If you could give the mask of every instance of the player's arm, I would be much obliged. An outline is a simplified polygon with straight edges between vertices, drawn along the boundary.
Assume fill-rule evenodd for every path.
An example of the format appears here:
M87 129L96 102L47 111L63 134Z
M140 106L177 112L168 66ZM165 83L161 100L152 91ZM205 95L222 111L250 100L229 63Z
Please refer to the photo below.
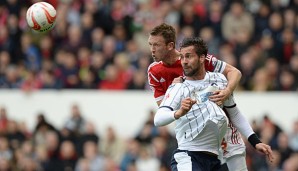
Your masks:
M183 116L191 109L192 105L196 103L196 100L194 100L189 97L184 98L182 95L183 93L179 90L181 90L182 84L180 83L176 83L178 84L173 84L169 87L167 91L164 99L163 99L161 104L154 117L154 122L155 126L163 126L167 125L171 123L175 120L178 119Z
M180 83L184 82L185 78L186 77L180 76L175 78L174 79L172 82L172 84L179 83ZM160 90L156 92L156 96L159 94L163 94L164 93L163 90ZM158 105L159 107L160 105L162 101L163 100L160 100L156 101ZM162 97L164 97L163 95Z
M254 134L255 134L250 124L246 118L240 111L236 104L234 97L231 95L225 101L223 105L223 108L226 113L228 117L232 123L239 131L243 136L249 140L249 137ZM259 140L252 142L250 143L255 147L256 144L262 142L257 138Z
M253 130L248 121L240 111L238 107L237 107L233 97L231 95L224 103L224 109L227 113L231 122L248 141L257 151L262 152L262 153L267 155L268 159L271 161L273 160L273 156L272 151L270 146L261 142L261 141Z
M222 73L225 75L228 81L228 84L226 88L222 90L218 90L214 92L212 96L209 97L211 101L212 101L220 105L224 103L222 102L229 97L228 96L232 94L233 90L234 91L238 84L242 76L241 72L236 68L229 64L226 64L226 65Z
M148 71L148 82L150 87L153 92L154 97L158 106L160 105L164 96L165 92L165 90L163 90L163 88L160 82L159 81L158 76L155 72L150 69Z

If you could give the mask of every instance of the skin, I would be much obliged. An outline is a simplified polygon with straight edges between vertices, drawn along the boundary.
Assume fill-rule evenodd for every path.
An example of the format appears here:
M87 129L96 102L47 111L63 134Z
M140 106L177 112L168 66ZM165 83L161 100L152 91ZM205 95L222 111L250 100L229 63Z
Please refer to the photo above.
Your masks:
M197 54L196 54L193 46L189 46L181 49L181 63L187 80L200 80L204 79L206 72L204 65L205 55L197 56ZM185 115L191 108L196 102L196 100L192 100L189 96L181 101L181 107L174 113L174 117L177 119ZM274 160L273 155L273 153L270 146L266 144L262 143L258 143L255 148L256 148L256 150L266 155L271 162Z
M189 46L189 47L182 48L180 54L182 67L187 80L201 80L205 77L206 71L204 65L205 55L201 55L199 58L196 53L193 46ZM181 107L174 113L174 117L177 119L185 115L191 108L196 102L196 100L192 100L189 96L181 101Z
M255 148L256 148L256 150L266 155L270 162L273 162L274 159L272 150L270 146L266 144L262 143L258 143Z
M150 49L152 57L156 62L162 61L163 63L167 65L171 65L175 63L179 58L180 54L175 48L175 43L173 42L166 44L164 39L162 36L158 35L159 36L154 36L150 35L148 39L148 42ZM159 106L162 100L158 101L157 100L157 105Z
M212 96L209 97L210 100L218 104L219 105L223 104L223 103L228 97L236 88L242 76L241 72L236 68L231 65L227 64L223 73L226 77L228 80L228 84L226 88L222 90L218 90L214 92Z
M171 65L176 62L179 58L179 53L175 48L175 43L173 42L166 44L164 38L161 36L152 36L150 35L148 39L148 42L150 49L152 57L156 62L163 61L163 63L168 64L166 65Z
M148 39L148 44L149 44L152 57L156 62L162 61L164 63L168 65L172 65L174 63L178 60L180 55L179 51L175 49L175 43L173 42L166 44L164 38L160 35L154 36L150 35ZM242 76L240 71L236 68L228 64L227 64L223 73L226 77L228 80L228 84L226 88L226 89L215 91L213 95L211 97L210 95L210 100L220 105L222 104L224 100L226 100L229 95L234 91L238 84ZM157 105L159 106L161 102L162 101L157 101ZM180 77L178 82L182 82L181 78ZM176 82L175 79L174 82Z

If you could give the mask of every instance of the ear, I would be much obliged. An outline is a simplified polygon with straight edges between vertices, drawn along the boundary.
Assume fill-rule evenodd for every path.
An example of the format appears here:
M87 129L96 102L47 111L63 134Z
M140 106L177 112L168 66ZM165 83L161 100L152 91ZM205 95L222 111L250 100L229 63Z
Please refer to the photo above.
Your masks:
M167 44L168 51L169 50L171 50L175 48L175 43L173 42L171 42Z
M206 55L202 54L199 59L201 64L203 64L205 61L205 56Z

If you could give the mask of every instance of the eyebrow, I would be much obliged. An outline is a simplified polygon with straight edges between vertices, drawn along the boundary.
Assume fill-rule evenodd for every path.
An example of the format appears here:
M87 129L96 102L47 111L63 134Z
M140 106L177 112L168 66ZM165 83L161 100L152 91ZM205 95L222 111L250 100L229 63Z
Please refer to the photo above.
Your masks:
M191 52L187 52L187 53L184 54L186 55L191 55L192 53Z

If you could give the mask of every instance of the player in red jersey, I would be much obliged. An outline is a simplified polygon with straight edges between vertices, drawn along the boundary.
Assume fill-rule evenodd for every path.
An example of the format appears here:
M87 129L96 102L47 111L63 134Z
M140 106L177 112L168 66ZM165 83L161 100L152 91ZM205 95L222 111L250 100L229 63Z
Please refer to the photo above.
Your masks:
M183 71L180 60L180 55L179 51L175 49L175 40L176 42L175 30L173 27L166 24L162 24L151 31L148 41L154 62L149 66L148 71L148 78L149 84L154 93L154 96L157 103L159 105L169 85L172 83L173 79L183 75ZM236 87L241 77L241 72L236 68L224 62L219 60L215 57L209 54L208 54L205 61L205 67L207 71L215 72L219 72L225 75L229 82L227 88L223 90L219 90L215 92L213 96L209 97L218 104L222 104L222 103L233 91Z
M164 23L152 29L148 41L154 62L148 67L148 81L150 86L154 93L155 100L159 106L169 86L175 78L183 76L183 70L180 59L180 52L175 47L176 35L175 29L171 26ZM261 142L253 131L246 119L242 115L238 109L233 106L231 108L227 108L226 111L233 112L233 116L240 117L239 122L230 124L227 132L223 146L227 148L224 149L224 158L230 170L247 170L245 158L245 146L239 133L233 124L237 124L236 126L241 132L257 150L268 155L270 160L272 160L271 151L269 146ZM223 73L226 77L228 81L226 89L215 91L213 95L209 99L221 106L228 96L230 96L236 87L241 77L240 71L234 67L224 62L217 59L213 55L208 54L205 61L205 67L207 71Z

